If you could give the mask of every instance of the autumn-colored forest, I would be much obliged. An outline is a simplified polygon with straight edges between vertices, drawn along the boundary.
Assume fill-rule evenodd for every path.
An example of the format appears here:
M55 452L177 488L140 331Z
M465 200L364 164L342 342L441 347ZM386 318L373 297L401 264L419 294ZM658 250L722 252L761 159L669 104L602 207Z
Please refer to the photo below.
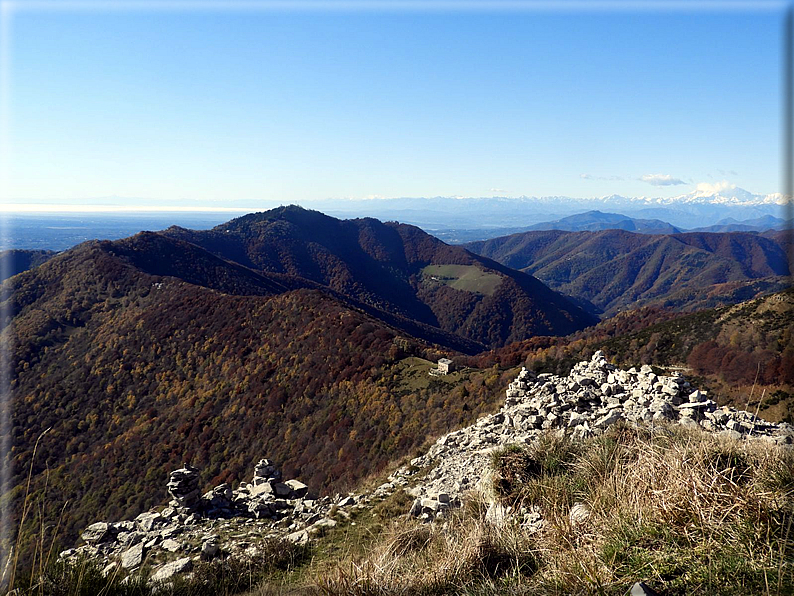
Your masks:
M730 306L684 314L660 307L648 307L622 313L593 327L566 337L537 337L468 358L467 362L475 366L505 365L521 363L536 371L566 374L576 362L588 358L598 349L603 350L615 364L626 367L648 364L682 370L705 388L710 388L721 401L744 409L748 404L748 394L756 387L751 405L760 407L761 413L771 419L794 421L794 344L791 337L794 326L794 288L783 291ZM773 405L779 405L773 412L764 410ZM770 397L764 401L759 401L764 392Z
M432 345L404 337L395 343L398 331L317 290L300 289L273 296L234 296L167 277L148 275L108 252L106 244L90 244L15 278L14 307L14 392L12 441L13 497L19 504L29 466L33 465L34 490L47 492L48 516L55 520L65 504L61 541L71 545L84 526L98 519L125 519L166 500L165 487L168 472L186 461L201 468L204 487L248 479L259 457L277 460L287 477L298 477L320 492L329 492L348 487L398 457L416 450L429 438L472 420L495 405L508 378L497 367L474 373L458 386L437 381L420 390L401 390L400 369L393 365L408 354L436 357L441 354ZM33 460L34 441L48 428L42 439Z

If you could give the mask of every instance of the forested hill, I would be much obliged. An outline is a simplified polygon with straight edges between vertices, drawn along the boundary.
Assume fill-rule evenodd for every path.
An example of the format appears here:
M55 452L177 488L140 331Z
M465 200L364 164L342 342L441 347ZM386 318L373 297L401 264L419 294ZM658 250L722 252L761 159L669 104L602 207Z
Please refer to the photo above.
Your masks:
M162 486L168 471L187 461L203 469L202 487L243 478L261 456L282 462L284 472L324 491L343 490L393 459L411 453L429 437L471 422L498 402L511 375L506 369L535 357L520 344L501 368L483 360L480 367L435 380L426 375L430 362L447 353L438 346L415 338L385 316L376 317L326 285L282 271L271 272L227 260L190 242L155 233L142 233L123 241L85 243L5 282L15 288L6 305L14 315L7 333L13 333L11 361L13 377L11 451L4 454L14 469L10 497L18 514L29 468L34 491L47 491L48 519L57 519L63 506L63 543L72 544L77 532L94 519L126 519L164 500ZM484 296L504 268L480 269L482 263L464 252L436 257L447 249L413 227L381 224L395 232L401 243L377 261L400 264L399 249L407 262L428 263L425 282L447 287L470 284ZM718 342L702 350L734 348L757 339L743 331L740 319L729 333L701 340ZM769 342L786 340L775 331L762 337ZM308 247L309 254L325 255L318 247ZM535 338L549 347L559 340ZM34 459L33 450L38 436L42 436ZM466 362L460 354L452 354L457 363ZM326 263L319 255L309 262ZM769 359L767 351L752 355Z
M121 242L87 242L5 282L15 284L8 306L15 314L6 333L15 335L11 357L13 380L11 451L2 455L12 464L11 497L18 513L29 465L35 491L47 490L52 516L66 503L62 525L64 543L72 543L78 530L97 517L127 518L163 500L162 483L169 470L187 460L203 468L205 485L240 478L264 455L284 462L284 473L303 478L320 490L341 489L423 443L430 436L470 421L496 400L504 383L498 371L473 371L455 382L430 382L425 368L417 378L423 383L405 386L409 355L438 358L445 353L333 297L325 290L284 287L302 281L257 273L225 262L199 248L153 234L143 234ZM189 254L191 284L169 274ZM173 257L167 264L151 257L155 247ZM44 433L33 458L35 439Z
M460 336L488 346L496 346L535 335L563 335L595 323L596 319L528 274L512 270L489 259L478 256L458 246L449 246L416 227L371 219L338 220L318 212L291 206L241 217L205 232L172 227L161 234L200 246L216 256L260 272L296 276L322 285L362 303Z
M593 304L606 316L648 304L666 305L683 310L691 310L734 302L787 287L789 271L783 234L765 235L750 233L691 233L660 235L638 234L621 230L610 230L595 232L567 232L557 230L522 233L464 245L470 250L536 276L553 289Z

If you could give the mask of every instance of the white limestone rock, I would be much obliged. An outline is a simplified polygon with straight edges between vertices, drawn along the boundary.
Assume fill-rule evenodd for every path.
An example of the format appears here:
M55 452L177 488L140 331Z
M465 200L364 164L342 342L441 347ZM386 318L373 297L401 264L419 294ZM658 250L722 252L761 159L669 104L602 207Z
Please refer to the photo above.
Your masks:
M101 543L111 538L113 533L111 527L106 522L98 522L88 526L81 535L81 538L88 543Z
M121 557L121 564L124 569L133 569L139 567L143 561L146 550L143 542L139 542L139 543L131 547L124 552Z
M171 578L174 574L184 573L191 570L193 566L193 560L189 557L185 557L165 564L158 568L157 570L150 579L151 582L162 582Z

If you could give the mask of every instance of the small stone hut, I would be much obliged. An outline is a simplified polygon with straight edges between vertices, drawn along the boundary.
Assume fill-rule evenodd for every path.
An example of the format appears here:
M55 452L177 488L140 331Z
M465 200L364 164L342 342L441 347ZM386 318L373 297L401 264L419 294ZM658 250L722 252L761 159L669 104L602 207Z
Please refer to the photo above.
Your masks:
M437 368L439 374L445 375L454 370L454 365L452 360L445 358L441 358L438 362L438 370Z

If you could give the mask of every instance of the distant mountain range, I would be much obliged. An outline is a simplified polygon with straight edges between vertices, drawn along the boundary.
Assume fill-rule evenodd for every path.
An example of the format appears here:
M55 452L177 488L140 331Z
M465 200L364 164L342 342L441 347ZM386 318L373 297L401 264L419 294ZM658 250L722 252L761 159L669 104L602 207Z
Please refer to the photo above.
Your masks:
M587 212L566 217L556 221L546 222L529 227L526 231L543 230L586 231L596 231L610 229L618 229L640 233L657 234L679 233L683 231L666 222L656 219L637 219L614 213L604 213L597 210Z
M658 219L682 230L691 228L694 221L703 226L714 225L727 217L741 221L770 215L788 219L784 197L780 193L766 195L754 194L740 188L724 188L719 190L698 190L674 197L628 197L617 195L588 198L578 198L562 196L457 198L451 197L376 199L366 200L327 200L311 202L314 207L332 215L343 217L370 216L385 220L395 220L416 225L445 240L463 232L460 241L471 240L464 232L474 230L488 231L491 237L522 230L540 223L554 221L573 215L595 210L619 214L638 219Z
M688 232L762 232L794 228L794 220L769 215L741 221L731 218L725 218L713 225L688 229L677 227L658 219L639 219L616 213L605 213L597 210L585 211L556 220L543 222L530 226L505 228L447 229L438 230L434 232L439 238L449 243L456 244L484 240L528 231L545 230L584 231L594 231L616 229L648 234L666 234Z
M610 316L622 310L653 303L669 305L682 310L707 307L750 298L757 293L773 291L788 286L790 272L785 249L787 234L779 232L766 236L748 233L692 233L659 235L637 234L620 230L608 230L596 232L570 232L554 230L522 233L464 245L469 250L534 275L554 289L591 305L594 311Z
M770 215L757 218L739 221L733 218L726 218L718 222L714 225L691 229L690 231L696 232L724 232L747 231L763 232L771 230L781 230L794 228L794 220L788 218L788 220Z
M618 229L649 234L670 234L686 232L761 232L794 228L794 220L787 220L771 215L740 221L733 218L726 218L721 220L714 225L687 229L674 226L658 219L641 219L633 218L617 213L605 213L597 210L593 210L563 218L555 221L545 222L528 227L519 231L552 230L575 231L595 231L611 229Z
M414 225L450 244L460 244L536 229L562 229L573 231L615 228L647 233L685 231L755 231L789 225L794 214L779 194L761 195L734 188L717 191L697 191L671 198L609 196L588 198L575 198L562 196L461 198L452 197L371 199L329 199L304 201L300 205L343 219L368 217ZM38 249L63 250L90 239L121 239L144 229L161 229L174 224L193 229L207 229L228 219L226 214L214 212L99 213L36 214L9 214L6 233L0 240L0 249ZM280 205L273 200L261 202L241 202L257 212ZM602 225L592 217L595 212L603 213Z

